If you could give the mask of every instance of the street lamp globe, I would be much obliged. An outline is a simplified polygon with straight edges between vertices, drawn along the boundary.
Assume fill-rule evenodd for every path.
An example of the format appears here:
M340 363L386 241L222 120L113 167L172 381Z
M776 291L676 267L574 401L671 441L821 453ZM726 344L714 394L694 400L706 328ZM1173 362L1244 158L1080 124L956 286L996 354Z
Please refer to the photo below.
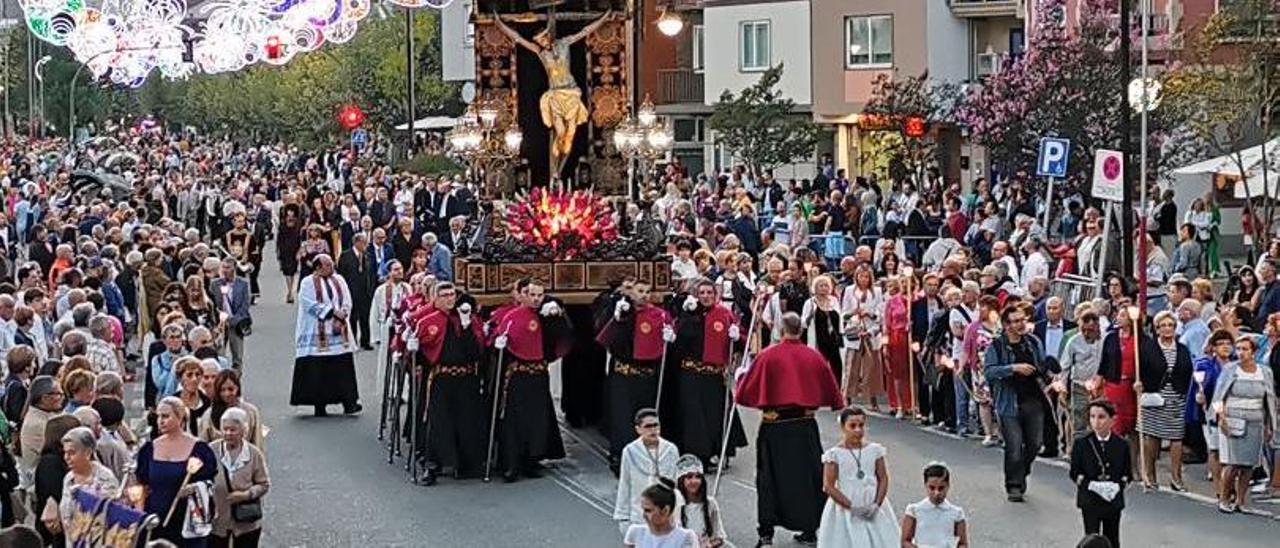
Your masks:
M504 143L508 152L514 155L519 153L523 138L523 135L517 127L513 125L507 129L503 137Z
M660 127L651 129L646 136L647 144L654 152L659 154L664 153L672 146L672 134L664 127Z
M1160 106L1162 86L1160 82L1152 78L1139 78L1132 79L1128 87L1128 102L1136 112L1150 112L1155 110Z
M673 37L677 35L683 30L684 22L680 16L669 11L665 7L657 21L657 25L661 33L669 37Z
M653 126L657 118L656 108L648 96L646 95L645 99L637 111L637 119L641 128L648 128Z
M493 128L499 115L497 107L492 103L486 103L478 109L478 116L480 121L486 129Z

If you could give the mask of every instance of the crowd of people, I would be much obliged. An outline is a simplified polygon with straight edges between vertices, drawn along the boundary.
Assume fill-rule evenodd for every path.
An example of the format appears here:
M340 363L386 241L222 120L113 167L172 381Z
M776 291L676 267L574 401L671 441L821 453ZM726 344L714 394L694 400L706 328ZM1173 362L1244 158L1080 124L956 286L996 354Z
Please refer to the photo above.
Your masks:
M937 174L885 184L823 166L812 180L786 182L736 169L715 177L688 178L677 163L667 166L657 187L616 207L623 238L657 238L670 258L674 288L654 287L651 280L623 277L591 303L586 321L536 279L517 279L507 302L487 306L454 283L454 257L480 253L487 244L480 217L492 207L474 181L398 173L376 158L342 150L313 153L279 145L252 147L191 134L126 131L116 137L135 159L117 170L131 186L123 196L71 172L79 168L103 168L97 140L72 148L59 141L15 145L1 158L7 209L0 217L0 350L5 367L0 435L0 519L5 527L33 523L45 545L62 543L73 513L69 494L78 489L127 503L160 518L152 535L181 546L257 545L269 486L262 415L244 394L245 343L264 284L281 283L284 301L298 305L291 403L324 415L336 404L346 415L363 412L355 371L357 352L372 352L381 384L380 423L392 452L407 444L414 482L499 475L507 482L543 475L542 462L566 456L552 390L558 371L603 370L599 423L619 485L614 515L627 546L721 546L727 539L716 495L720 475L744 446L755 449L759 546L771 545L777 527L794 531L801 543L829 546L967 545L966 512L947 498L952 470L937 462L921 470L926 498L897 511L888 499L888 448L867 438L868 416L889 416L1003 447L1007 500L1026 501L1029 471L1038 457L1068 459L1086 530L1117 546L1126 485L1185 491L1183 464L1206 460L1221 512L1238 512L1280 489L1275 434L1280 333L1279 241L1219 283L1218 214L1210 196L1180 219L1167 192L1153 208L1140 272L1120 272L1118 233L1085 198L1069 195L1047 215L1023 180L945 186ZM815 410L838 409L842 441L823 451ZM131 417L125 394L130 382L140 382L146 414ZM739 408L759 408L761 425L754 441L743 430ZM1066 272L1101 281L1101 291L1053 282ZM604 363L572 363L585 334ZM271 250L284 280L258 279ZM1163 485L1156 475L1167 452L1169 476Z

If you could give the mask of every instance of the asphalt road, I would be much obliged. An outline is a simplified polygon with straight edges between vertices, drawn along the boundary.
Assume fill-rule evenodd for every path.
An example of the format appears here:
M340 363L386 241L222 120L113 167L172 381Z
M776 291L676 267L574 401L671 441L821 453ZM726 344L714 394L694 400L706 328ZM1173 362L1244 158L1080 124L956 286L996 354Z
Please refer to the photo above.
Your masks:
M313 418L310 409L287 406L293 358L294 305L285 305L281 279L274 264L266 264L263 273L264 299L254 308L255 330L246 347L246 397L259 406L269 431L266 447L273 486L265 501L264 546L358 547L613 547L622 545L616 526L610 520L614 483L601 452L603 439L593 431L564 431L570 458L555 464L546 478L509 484L443 479L433 488L411 485L400 461L388 466L384 447L376 440L378 387L370 351L357 355L358 375L365 413L358 417ZM889 499L899 516L906 504L924 497L918 471L931 460L945 461L953 470L952 501L967 509L973 546L1030 547L1071 547L1083 536L1072 487L1061 468L1038 464L1031 479L1026 504L1004 502L1000 450L947 437L893 419L871 418L870 438L888 447ZM1131 488L1121 528L1125 547L1275 546L1280 522L1263 516L1223 515L1204 503L1163 493L1145 494ZM732 544L751 547L755 541L754 449L745 448L724 477L719 498ZM835 444L838 429L832 413L820 414L824 445ZM758 421L754 411L743 411L749 438L753 438ZM778 531L777 546L793 546L789 533Z

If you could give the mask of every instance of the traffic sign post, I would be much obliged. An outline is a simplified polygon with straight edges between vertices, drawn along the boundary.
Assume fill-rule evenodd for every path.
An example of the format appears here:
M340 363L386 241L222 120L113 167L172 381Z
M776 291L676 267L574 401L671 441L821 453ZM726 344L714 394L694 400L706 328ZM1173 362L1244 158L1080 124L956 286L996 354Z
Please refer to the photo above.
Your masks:
M1052 196L1055 179L1064 178L1067 173L1070 149L1070 141L1066 139L1047 137L1041 139L1040 144L1037 165L1037 176L1047 177L1043 227L1046 232L1050 231L1049 225L1052 206Z
M1110 239L1110 233L1113 220L1118 220L1120 215L1113 215L1115 204L1123 201L1124 157L1122 153L1118 151L1103 149L1097 149L1095 153L1091 196L1104 201L1104 227L1101 260L1103 264L1099 265L1095 287L1098 295L1102 294L1103 280L1103 275Z

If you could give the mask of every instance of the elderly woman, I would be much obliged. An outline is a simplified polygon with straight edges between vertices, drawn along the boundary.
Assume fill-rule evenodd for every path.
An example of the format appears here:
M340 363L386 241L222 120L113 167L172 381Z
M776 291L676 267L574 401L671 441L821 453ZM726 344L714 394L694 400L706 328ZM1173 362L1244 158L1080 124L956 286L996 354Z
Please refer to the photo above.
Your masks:
M69 470L64 479L59 510L62 526L64 530L71 526L74 506L73 491L84 490L93 495L103 498L113 499L119 496L120 485L116 477L110 469L93 458L96 452L96 439L93 432L90 428L82 426L71 429L61 439L63 457Z
M188 356L179 359L175 366L175 375L178 379L179 387L175 395L181 400L189 411L186 424L187 432L196 433L198 428L199 420L209 409L211 399L200 390L203 368L201 361L193 357Z
M1222 467L1218 508L1223 513L1241 512L1247 501L1252 470L1260 461L1263 445L1273 435L1277 420L1277 402L1274 374L1270 369L1259 366L1254 357L1257 347L1256 341L1251 335L1238 336L1235 342L1238 361L1227 366L1220 374L1214 391L1211 408L1217 419L1219 434L1219 456Z
M1138 402L1141 409L1141 419L1138 428L1144 445L1143 482L1146 488L1153 489L1157 487L1156 464L1162 441L1170 442L1171 473L1172 477L1170 487L1177 492L1186 491L1182 477L1183 436L1186 422L1184 410L1192 376L1193 364L1189 349L1177 340L1177 320L1171 311L1162 311L1154 318L1160 359L1150 360L1143 356L1138 376L1139 380L1133 388L1140 393Z
M153 406L155 401L161 398L173 395L177 392L179 376L175 373L175 364L187 353L184 344L186 339L183 327L176 323L170 323L163 328L162 335L163 350L154 354L149 361L146 396L148 407Z
M141 447L137 455L136 480L144 488L142 511L166 517L174 506L172 516L155 530L155 537L164 539L183 547L202 548L206 545L206 538L187 539L181 534L187 511L187 497L194 492L194 482L212 482L217 476L217 458L209 445L184 431L183 426L188 418L188 409L180 398L164 397L156 407L158 436ZM186 487L181 485L191 469L196 470L190 475Z
M241 375L237 370L230 369L219 372L214 381L213 389L210 393L213 399L209 413L200 421L199 438L212 442L220 438L222 431L214 425L222 425L221 418L226 411L237 408L244 412L247 417L243 436L258 449L263 449L264 435L261 423L261 416L257 407L243 399Z
M241 408L229 408L220 416L221 438L211 445L220 465L220 476L214 483L214 499L216 514L211 545L216 548L227 546L243 548L254 548L258 546L261 530L260 499L269 491L270 483L265 457L258 447L244 438L251 427L249 415ZM258 502L259 513L255 516L249 507L243 504Z

